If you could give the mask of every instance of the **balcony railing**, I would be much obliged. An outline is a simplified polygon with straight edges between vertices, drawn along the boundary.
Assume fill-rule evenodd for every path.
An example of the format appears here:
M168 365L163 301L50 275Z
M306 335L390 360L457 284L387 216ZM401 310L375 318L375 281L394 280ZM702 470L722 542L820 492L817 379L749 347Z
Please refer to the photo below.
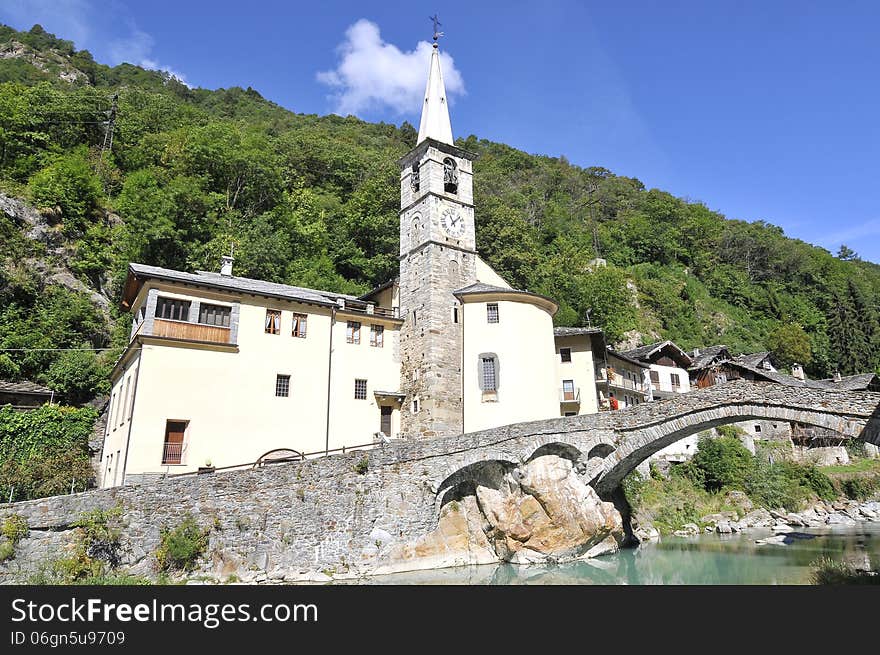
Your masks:
M382 307L375 305L358 306L343 302L340 302L340 309L349 312L375 316L396 319L400 318L400 312L399 307Z
M631 380L619 375L609 376L609 385L625 389L638 391L642 393L648 393L649 389L648 385L644 383Z
M176 465L182 463L182 459L183 443L179 442L164 442L162 465Z
M153 325L153 336L176 338L197 341L226 344L230 343L231 328L226 327L155 318Z
M571 403L580 404L580 388L569 389L563 388L559 389L559 398L561 403Z

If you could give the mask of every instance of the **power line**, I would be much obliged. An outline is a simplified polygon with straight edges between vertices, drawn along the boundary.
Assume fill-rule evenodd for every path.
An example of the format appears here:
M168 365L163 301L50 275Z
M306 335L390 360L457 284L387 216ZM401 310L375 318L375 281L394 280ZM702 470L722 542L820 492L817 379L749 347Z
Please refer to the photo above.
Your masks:
M111 348L0 348L0 352L72 352L76 351L93 352L97 352L117 350L120 347L113 347Z

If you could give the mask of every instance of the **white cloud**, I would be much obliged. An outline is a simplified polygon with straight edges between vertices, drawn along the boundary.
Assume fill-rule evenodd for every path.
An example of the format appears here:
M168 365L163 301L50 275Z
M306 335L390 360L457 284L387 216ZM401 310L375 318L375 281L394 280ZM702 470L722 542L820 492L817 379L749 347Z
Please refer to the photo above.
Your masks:
M187 86L191 86L182 73L160 63L151 56L155 41L151 35L131 25L131 32L128 37L111 41L109 45L109 53L112 65L126 62L152 70L165 71Z
M419 42L414 50L404 52L394 45L383 41L378 25L362 18L347 29L345 41L337 48L341 59L335 69L317 73L318 81L331 87L336 113L343 115L359 113L388 107L398 114L419 112L423 98L432 45L425 41ZM441 65L447 92L451 102L454 95L465 93L463 79L449 54L441 51Z

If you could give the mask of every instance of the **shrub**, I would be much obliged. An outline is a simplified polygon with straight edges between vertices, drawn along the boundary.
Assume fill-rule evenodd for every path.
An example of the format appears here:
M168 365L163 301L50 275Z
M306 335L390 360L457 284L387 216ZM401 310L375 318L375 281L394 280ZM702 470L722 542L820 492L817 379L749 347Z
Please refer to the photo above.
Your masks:
M744 430L738 426L734 425L724 425L716 427L716 431L719 437L732 437L734 438L739 436L745 434Z
M811 582L815 585L848 585L857 584L880 585L880 575L876 572L862 571L855 568L852 564L845 562L838 562L824 557L812 563Z
M726 436L713 439L708 437L700 437L698 444L698 451L692 461L694 466L700 469L704 476L704 485L707 490L717 491L726 486L741 488L754 463L753 455L734 437Z
M814 465L798 464L784 461L781 465L786 475L803 487L812 491L815 495L824 500L833 500L837 495L832 480Z
M29 184L31 198L37 206L44 208L60 207L62 212L65 232L71 233L82 232L86 227L90 216L99 205L102 189L99 181L92 172L86 156L86 148L81 148L69 154L61 156L31 177Z
M355 472L360 475L363 475L367 473L369 466L369 461L367 456L365 455L352 467Z
M193 516L188 514L178 526L172 529L165 527L160 530L160 544L155 554L160 570L165 572L176 571L190 571L196 568L197 562L207 549L209 529L204 530L199 527Z
M70 556L56 560L51 565L51 578L60 584L86 583L90 580L96 580L108 575L108 569L114 569L121 562L120 523L122 511L121 505L117 505L109 510L97 509L84 513L74 524L77 530L73 551Z
M772 464L757 459L744 480L744 489L753 501L757 504L771 509L782 507L790 511L795 511L799 510L809 495L809 491L788 474L788 467L781 464Z
M4 519L0 530L0 534L5 537L15 545L24 538L28 536L29 532L29 527L26 519L16 514L12 514Z
M880 489L880 485L877 479L865 477L852 477L852 478L841 480L840 485L842 493L848 498L858 500L863 500L869 498Z

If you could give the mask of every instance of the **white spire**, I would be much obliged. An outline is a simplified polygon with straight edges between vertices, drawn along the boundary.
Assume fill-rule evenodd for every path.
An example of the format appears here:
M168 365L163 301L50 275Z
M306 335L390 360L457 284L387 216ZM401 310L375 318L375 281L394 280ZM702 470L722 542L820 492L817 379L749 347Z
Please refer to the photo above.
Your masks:
M435 41L432 52L429 74L422 111L417 144L422 142L426 138L430 138L454 146L445 88L442 77L439 58L438 46Z

